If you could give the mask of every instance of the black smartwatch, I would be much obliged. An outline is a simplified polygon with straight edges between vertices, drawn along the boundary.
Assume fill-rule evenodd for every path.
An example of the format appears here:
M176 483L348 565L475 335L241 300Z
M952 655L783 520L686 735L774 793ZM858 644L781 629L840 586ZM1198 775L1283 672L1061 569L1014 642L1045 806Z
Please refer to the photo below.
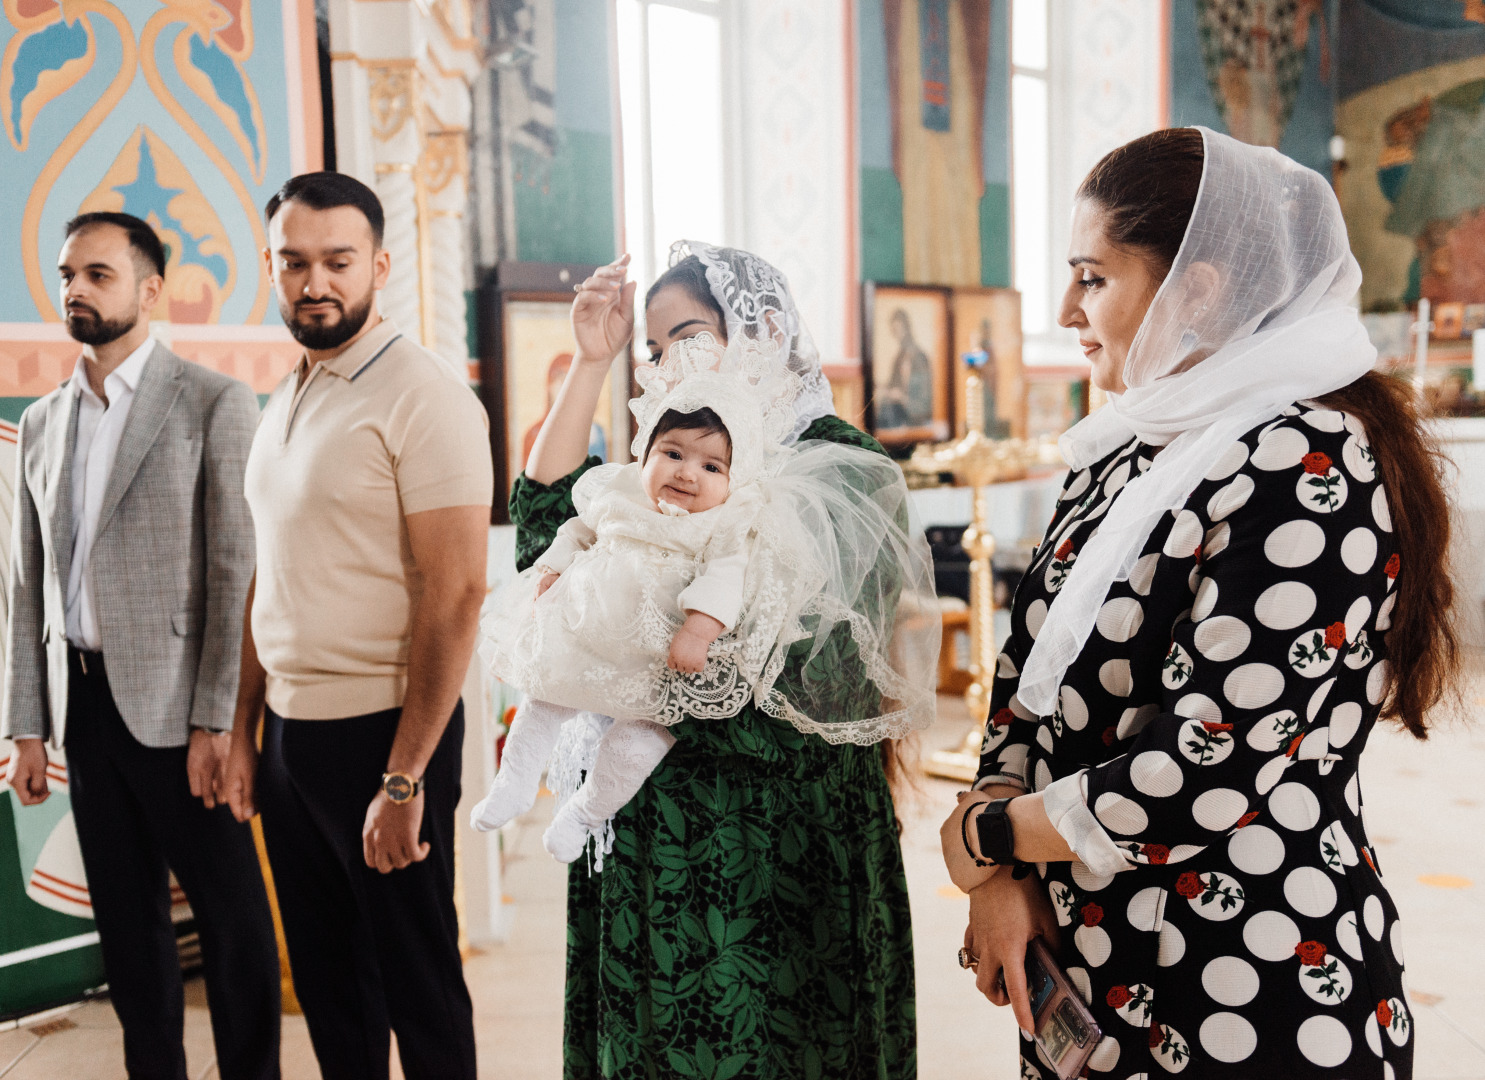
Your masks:
M987 803L976 819L980 852L984 858L997 865L1010 865L1015 864L1013 827L1008 814L1009 798L1000 798Z

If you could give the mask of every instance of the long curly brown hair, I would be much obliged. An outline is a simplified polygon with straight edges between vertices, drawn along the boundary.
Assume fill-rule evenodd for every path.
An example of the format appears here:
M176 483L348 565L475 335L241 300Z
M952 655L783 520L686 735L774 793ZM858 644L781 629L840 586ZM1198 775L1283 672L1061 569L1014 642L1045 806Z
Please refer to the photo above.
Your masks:
M1385 636L1389 668L1381 717L1394 720L1420 739L1427 737L1429 711L1456 693L1460 651L1452 617L1454 590L1448 567L1450 516L1443 475L1449 463L1423 425L1410 386L1375 370L1318 400L1327 407L1347 412L1362 422L1375 455L1389 506L1401 562L1391 629ZM1173 264L1194 211L1204 166L1204 142L1199 130L1177 127L1151 133L1111 151L1092 170L1077 193L1103 210L1106 235L1113 244L1143 255L1163 279Z

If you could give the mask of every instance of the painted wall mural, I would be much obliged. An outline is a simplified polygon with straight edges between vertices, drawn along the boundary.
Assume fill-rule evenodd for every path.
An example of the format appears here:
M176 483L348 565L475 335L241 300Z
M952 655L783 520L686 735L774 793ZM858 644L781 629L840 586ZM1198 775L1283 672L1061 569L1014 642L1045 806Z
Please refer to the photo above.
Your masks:
M857 5L858 69L858 128L860 163L862 277L867 280L947 285L1010 285L1009 212L1009 0L863 0Z
M1354 249L1363 269L1362 304L1369 311L1393 310L1427 297L1432 303L1485 303L1485 4L1472 0L1344 0L1341 9L1342 74L1336 124L1347 143L1347 167L1337 186Z
M7 190L19 193L17 212L0 220L0 416L14 420L23 406L69 374L76 348L60 330L53 265L65 220L82 211L120 210L148 219L168 247L167 286L153 317L180 353L242 378L264 393L293 357L257 255L265 241L260 207L291 174L318 166L321 148L312 0L6 0L0 26L0 111L6 138L0 141L0 175Z
M1336 0L1170 0L1171 124L1179 125L1201 124L1254 144L1272 146L1328 177L1330 173L1329 143L1333 132Z

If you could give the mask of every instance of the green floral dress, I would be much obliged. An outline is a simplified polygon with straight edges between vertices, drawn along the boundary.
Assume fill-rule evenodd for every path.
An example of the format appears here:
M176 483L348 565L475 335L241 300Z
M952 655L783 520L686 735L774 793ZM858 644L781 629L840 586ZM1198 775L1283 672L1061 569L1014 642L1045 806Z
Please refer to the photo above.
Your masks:
M670 729L677 743L631 802L616 816L614 853L596 874L581 860L569 871L565 1078L820 1078L910 1078L916 1075L914 973L908 896L895 817L879 746L833 746L749 707L730 721L686 721ZM571 486L598 458L548 487L519 477L511 499L519 569L531 565L574 511ZM864 715L877 704L866 696L849 647L831 642L810 665L839 684L841 716ZM814 422L801 437L882 450L873 439L833 416Z

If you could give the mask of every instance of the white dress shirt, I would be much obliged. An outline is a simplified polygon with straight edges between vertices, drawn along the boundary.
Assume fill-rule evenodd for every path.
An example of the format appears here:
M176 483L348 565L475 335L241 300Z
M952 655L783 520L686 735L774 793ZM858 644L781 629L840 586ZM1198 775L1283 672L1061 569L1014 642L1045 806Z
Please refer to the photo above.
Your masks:
M97 622L89 564L103 500L138 383L155 342L150 337L104 380L107 404L95 394L87 378L86 359L79 357L70 385L79 400L71 479L72 551L66 597L66 637L77 649L101 652L101 636Z

